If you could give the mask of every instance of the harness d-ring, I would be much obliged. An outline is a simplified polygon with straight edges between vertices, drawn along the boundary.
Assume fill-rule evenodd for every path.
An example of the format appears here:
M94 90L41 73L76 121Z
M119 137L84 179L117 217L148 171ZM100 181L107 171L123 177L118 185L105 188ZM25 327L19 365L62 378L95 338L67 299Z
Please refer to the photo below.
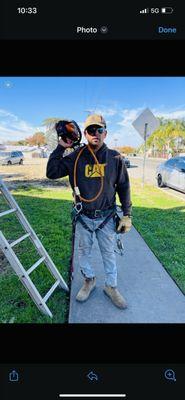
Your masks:
M82 211L82 202L77 202L74 207L74 208L78 214L79 213Z

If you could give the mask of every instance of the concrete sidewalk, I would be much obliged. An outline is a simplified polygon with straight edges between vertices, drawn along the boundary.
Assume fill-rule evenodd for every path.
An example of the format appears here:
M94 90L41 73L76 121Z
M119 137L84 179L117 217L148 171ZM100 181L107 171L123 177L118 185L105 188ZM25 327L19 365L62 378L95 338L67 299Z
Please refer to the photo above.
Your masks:
M71 289L70 302L69 323L185 323L185 297L154 255L138 232L132 227L131 231L123 236L125 250L123 256L117 255L118 273L118 288L125 298L129 307L125 310L121 310L115 307L107 296L103 293L104 279L104 270L102 261L97 242L95 242L93 249L93 265L96 273L97 281L97 286L86 302L80 303L75 300L76 295L83 283L83 278L79 269L77 249L78 243L75 244L74 268L75 268Z

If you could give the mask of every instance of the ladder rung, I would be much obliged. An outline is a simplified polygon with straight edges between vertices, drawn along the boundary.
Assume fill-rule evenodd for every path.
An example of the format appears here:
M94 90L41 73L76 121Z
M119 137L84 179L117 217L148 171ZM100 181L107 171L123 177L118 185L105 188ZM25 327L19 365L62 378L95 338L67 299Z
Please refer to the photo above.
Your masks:
M1 217L8 214L12 213L16 211L16 208L12 208L14 209L10 209L1 213L0 212L0 217Z
M27 272L28 275L35 269L45 260L45 256L44 256L38 260L34 265L33 263L33 266L28 269Z
M12 247L19 243L25 239L30 236L30 233L28 233L24 235L18 239L11 243L10 244L11 248Z
M51 288L44 297L43 300L45 303L46 303L48 299L51 295L53 292L57 287L60 283L60 282L58 279Z

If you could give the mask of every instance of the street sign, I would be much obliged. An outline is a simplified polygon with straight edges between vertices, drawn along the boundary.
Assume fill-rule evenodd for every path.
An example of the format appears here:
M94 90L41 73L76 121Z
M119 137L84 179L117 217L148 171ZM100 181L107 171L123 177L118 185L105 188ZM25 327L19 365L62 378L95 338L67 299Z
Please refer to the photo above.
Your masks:
M150 110L149 108L146 108L137 118L132 124L137 131L144 140L144 148L143 167L143 173L142 182L144 188L145 172L146 150L146 141L155 130L160 126L160 122L159 121L153 114Z
M138 132L143 139L146 139L159 127L160 123L159 121L153 114L150 110L149 108L146 108L136 119L132 124L134 127ZM146 128L146 123L147 125L147 131ZM146 138L145 136L146 133Z

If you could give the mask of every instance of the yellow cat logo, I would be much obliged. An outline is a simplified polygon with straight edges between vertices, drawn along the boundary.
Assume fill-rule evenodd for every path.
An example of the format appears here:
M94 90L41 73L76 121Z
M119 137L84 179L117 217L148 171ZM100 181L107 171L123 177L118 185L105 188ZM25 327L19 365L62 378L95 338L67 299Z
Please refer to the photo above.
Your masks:
M96 165L98 164L91 165L87 164L85 167L85 176L91 178L97 177L104 176L105 172L105 165L107 164L102 164Z

